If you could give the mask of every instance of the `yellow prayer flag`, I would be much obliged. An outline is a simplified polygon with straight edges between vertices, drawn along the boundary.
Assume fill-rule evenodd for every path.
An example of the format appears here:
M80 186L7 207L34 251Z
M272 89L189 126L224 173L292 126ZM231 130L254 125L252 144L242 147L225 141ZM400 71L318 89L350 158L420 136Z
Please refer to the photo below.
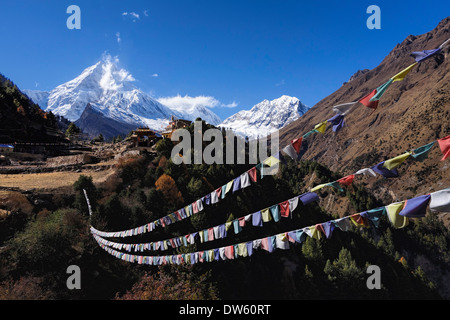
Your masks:
M411 154L410 152L407 152L403 154L394 158L387 160L384 162L383 167L388 168L386 169L391 170L395 168L405 161Z
M408 73L419 63L416 62L411 65L397 74L391 78L394 81L392 82L399 81L403 80Z
M271 156L269 157L263 161L264 164L270 167L271 167L276 164L280 162L281 161L273 156Z
M261 210L261 213L263 222L268 222L272 220L269 210L269 208L264 208L266 209Z
M402 202L391 204L387 206L386 207L387 214L390 221L395 228L402 228L408 225L409 222L408 217L406 217L399 215L400 211L402 211L405 202L403 200Z
M237 254L240 256L245 257L249 254L248 253L247 247L245 242L243 243L239 243L237 247Z
M316 226L313 226L309 227L309 228L311 235L312 238L319 239L321 238L321 234L320 230L318 230Z
M234 180L231 180L231 181L227 183L225 191L225 193L228 193L231 189L233 185Z
M326 186L327 185L329 184L327 183L323 184L321 184L316 186L309 191L313 192L322 188Z
M321 133L324 133L327 125L328 121L324 121L324 122L318 124L313 128L316 130Z
M214 259L214 250L212 249L207 251L208 257L209 258L208 261L213 261Z
M231 222L226 222L225 225L226 230L228 231L230 228L233 222L234 221L229 221Z

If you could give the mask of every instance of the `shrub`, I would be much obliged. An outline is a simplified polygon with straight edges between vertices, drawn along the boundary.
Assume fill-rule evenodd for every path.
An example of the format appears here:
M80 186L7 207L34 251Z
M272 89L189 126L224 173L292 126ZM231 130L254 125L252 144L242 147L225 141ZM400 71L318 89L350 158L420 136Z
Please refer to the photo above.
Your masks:
M208 275L204 274L196 277L195 274L190 272L182 272L180 268L174 268L173 274L165 271L162 269L155 275L151 275L147 273L136 283L133 286L131 290L125 293L122 297L116 296L116 300L217 300L217 294L214 288L207 281Z

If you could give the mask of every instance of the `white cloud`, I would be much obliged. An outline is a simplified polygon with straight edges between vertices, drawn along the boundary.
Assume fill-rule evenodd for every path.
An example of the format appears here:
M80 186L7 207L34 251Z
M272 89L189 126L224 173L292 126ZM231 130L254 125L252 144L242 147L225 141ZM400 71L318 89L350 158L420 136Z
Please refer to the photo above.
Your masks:
M143 12L144 16L147 16L145 17L150 16L148 14L148 10L144 10Z
M238 106L238 102L237 104L234 100L232 103L228 104L224 105L226 104L220 105L223 107L230 108L234 108Z
M130 16L133 20L133 22L136 22L136 19L140 19L140 15L138 13L132 12L124 12L123 11L122 16Z
M155 73L151 75L153 76L151 77L158 77L160 75L156 73Z
M232 108L238 105L235 101L229 104L224 104L219 101L213 97L209 96L200 96L192 97L187 95L183 96L179 95L171 97L163 97L156 99L161 103L169 107L169 108L173 108L177 110L191 110L197 107L203 107L210 108L223 107Z
M120 32L117 32L116 35L117 41L120 45L121 42L121 39Z

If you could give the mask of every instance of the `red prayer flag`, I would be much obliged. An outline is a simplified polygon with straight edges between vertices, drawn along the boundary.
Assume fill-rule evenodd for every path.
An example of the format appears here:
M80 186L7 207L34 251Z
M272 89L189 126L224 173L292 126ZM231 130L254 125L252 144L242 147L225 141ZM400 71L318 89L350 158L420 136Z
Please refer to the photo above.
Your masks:
M296 150L297 154L300 152L302 141L303 137L300 138L292 140L292 142L291 143L295 150Z
M444 156L443 157L441 160L442 161L446 159L450 156L450 135L448 136L438 140L439 146Z
M342 178L336 181L341 185L344 186L348 186L353 182L355 175L353 174Z
M323 224L317 224L315 225L316 229L317 230L318 230L324 234L326 234L324 229L322 225Z
M248 172L249 176L251 180L251 181L256 182L257 182L257 174L256 167L251 168Z
M229 259L234 259L234 246L232 245L225 247L225 256Z
M365 217L361 216L358 212L358 214L354 214L350 216L350 218L355 224L360 226L367 227L369 226L368 221Z
M358 101L367 107L374 109L376 109L378 105L378 100L372 101L369 100L377 93L377 90L375 88L373 91Z
M289 217L290 211L289 205L289 201L288 200L281 203L280 204L280 213L282 217Z
M220 198L221 192L222 192L222 188L221 187L215 190L218 198Z

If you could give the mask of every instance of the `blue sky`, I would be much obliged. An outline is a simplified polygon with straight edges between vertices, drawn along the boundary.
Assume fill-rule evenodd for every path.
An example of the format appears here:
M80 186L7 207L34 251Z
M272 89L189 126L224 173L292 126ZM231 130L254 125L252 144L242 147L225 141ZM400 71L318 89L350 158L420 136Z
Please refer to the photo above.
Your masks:
M82 70L100 60L105 52L119 58L121 66L129 71L136 80L135 85L156 98L180 96L196 97L205 96L206 105L213 100L212 110L224 119L242 109L248 109L264 99L272 100L284 94L297 97L310 107L336 90L357 70L376 67L395 45L411 34L418 35L430 31L450 13L450 1L341 1L227 0L93 1L78 0L26 1L2 1L0 12L0 32L2 41L0 53L0 72L11 79L22 89L50 90L80 74ZM66 13L67 6L77 4L81 10L81 30L70 30L65 26L70 14ZM381 10L381 29L370 30L365 26L370 14L366 13L367 6L377 4Z

